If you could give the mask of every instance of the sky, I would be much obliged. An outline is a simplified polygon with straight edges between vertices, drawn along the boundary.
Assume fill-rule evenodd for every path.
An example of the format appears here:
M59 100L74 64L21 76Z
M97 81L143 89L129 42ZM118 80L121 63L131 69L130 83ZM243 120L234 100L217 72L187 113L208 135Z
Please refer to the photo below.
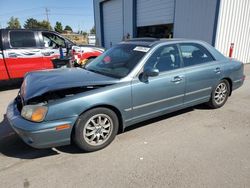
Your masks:
M73 31L78 32L76 31L82 30L88 32L94 25L94 17L93 4L93 0L0 0L0 28L5 28L11 16L17 17L21 23L22 27L27 18L34 18L40 21L47 20L46 13L46 7L48 10L48 15L50 23L54 28L56 21L61 22L63 26L68 25L72 27Z

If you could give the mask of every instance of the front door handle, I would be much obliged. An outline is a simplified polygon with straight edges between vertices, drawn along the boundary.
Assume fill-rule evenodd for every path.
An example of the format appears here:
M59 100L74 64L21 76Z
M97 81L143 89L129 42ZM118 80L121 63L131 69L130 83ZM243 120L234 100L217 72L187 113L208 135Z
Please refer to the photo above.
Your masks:
M213 71L217 74L220 74L221 73L221 69L218 67Z
M176 76L170 81L176 83L180 83L183 79L183 77L181 76Z
M42 54L45 56L49 56L53 53L49 52L43 52Z

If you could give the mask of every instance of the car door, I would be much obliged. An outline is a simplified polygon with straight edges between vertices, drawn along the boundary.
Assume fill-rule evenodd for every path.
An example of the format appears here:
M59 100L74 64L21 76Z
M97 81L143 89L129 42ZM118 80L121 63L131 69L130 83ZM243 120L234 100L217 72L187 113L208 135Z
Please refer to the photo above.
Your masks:
M156 49L153 53L149 58L145 64L144 69L145 70L149 68L155 68L159 70L159 75L155 77L148 77L147 80L142 79L143 71L139 76L134 78L132 82L132 101L134 121L140 121L146 119L180 108L183 104L184 93L185 83L185 79L181 65L180 55L178 49L176 45L164 45Z
M31 71L44 69L44 65L43 58L41 51L38 46L37 33L33 31L23 30L10 30L7 34L9 39L8 44L9 48L4 51L5 61L11 79L12 78L19 78L23 77L26 73Z
M213 87L218 81L220 77L221 72L219 63L215 59L206 48L199 44L193 43L183 43L179 45L180 47L181 55L183 60L185 73L186 83L185 93L184 104L188 106L197 104L208 101L210 97Z
M44 60L46 67L50 68L52 65L51 59L55 58L59 58L60 56L60 49L59 49L61 46L64 56L65 56L67 51L66 47L66 43L64 39L58 35L52 32L44 31L42 32L41 33L42 41L42 45L43 47L42 52Z

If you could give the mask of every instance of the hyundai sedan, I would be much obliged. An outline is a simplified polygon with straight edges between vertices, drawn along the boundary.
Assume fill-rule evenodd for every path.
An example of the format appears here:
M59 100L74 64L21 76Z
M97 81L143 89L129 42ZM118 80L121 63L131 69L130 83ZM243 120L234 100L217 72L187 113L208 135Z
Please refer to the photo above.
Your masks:
M207 43L200 41L171 39L173 40L141 38L123 42L111 48L83 68L64 69L30 72L25 77L19 93L15 100L8 106L7 115L10 124L20 137L29 145L36 148L47 148L70 144L73 140L83 151L94 151L104 148L112 142L119 131L123 131L127 127L142 121L185 108L203 103L214 109L222 107L234 90L242 86L245 77L243 73L243 63L224 56Z

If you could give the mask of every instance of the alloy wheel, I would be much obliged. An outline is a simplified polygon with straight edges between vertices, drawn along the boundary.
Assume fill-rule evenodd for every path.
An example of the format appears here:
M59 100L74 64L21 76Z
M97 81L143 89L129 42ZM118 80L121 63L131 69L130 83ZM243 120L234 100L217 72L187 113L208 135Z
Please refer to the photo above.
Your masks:
M220 104L224 103L225 99L226 100L228 93L228 89L226 83L223 82L219 84L216 88L214 94L214 99L216 103L216 104L220 105Z
M112 132L113 128L113 122L111 118L108 115L104 114L98 114L93 116L87 121L87 122L84 127L83 132L83 136L85 141L89 144L93 146L97 146L102 144L106 142L109 138Z

